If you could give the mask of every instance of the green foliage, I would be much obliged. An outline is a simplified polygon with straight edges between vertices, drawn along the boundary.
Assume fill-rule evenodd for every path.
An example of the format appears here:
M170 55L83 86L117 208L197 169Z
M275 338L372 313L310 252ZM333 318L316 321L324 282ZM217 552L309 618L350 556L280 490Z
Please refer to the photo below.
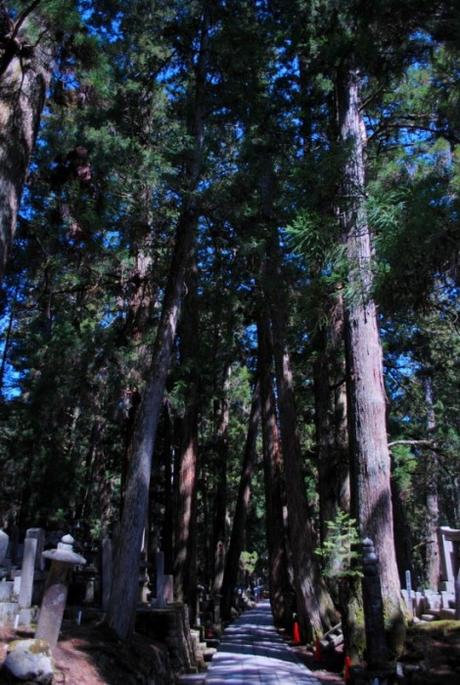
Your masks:
M257 551L250 552L248 551L242 551L240 557L240 567L242 571L250 574L254 573L257 563L258 559L258 555Z
M357 567L356 563L359 559L359 553L356 548L360 540L355 520L346 512L339 510L334 520L327 522L327 534L326 538L320 547L315 550L315 554L323 560L323 575L331 579L346 578L359 578L362 574L361 570Z

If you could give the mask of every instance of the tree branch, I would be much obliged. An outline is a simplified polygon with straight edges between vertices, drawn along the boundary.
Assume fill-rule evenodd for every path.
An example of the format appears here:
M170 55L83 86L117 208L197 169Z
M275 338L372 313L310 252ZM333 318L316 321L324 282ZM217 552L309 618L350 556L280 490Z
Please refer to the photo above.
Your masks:
M31 4L22 11L15 23L12 35L12 39L14 40L24 22L29 15L39 4L42 0L34 0Z
M401 445L421 446L425 446L433 448L435 444L433 440L425 439L406 439L404 440L398 440L388 443L388 447L390 448L394 446Z

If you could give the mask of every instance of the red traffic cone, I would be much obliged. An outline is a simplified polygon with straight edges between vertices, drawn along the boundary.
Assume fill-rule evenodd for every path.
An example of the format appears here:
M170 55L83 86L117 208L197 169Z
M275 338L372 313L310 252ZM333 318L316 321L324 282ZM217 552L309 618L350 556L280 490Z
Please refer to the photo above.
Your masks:
M351 679L350 669L351 665L351 657L347 655L346 657L345 655L344 666L344 679L345 683L349 683Z
M317 638L315 642L314 655L314 661L317 662L322 662L321 646L319 638Z
M292 644L297 645L301 643L300 628L299 624L297 620L294 620L293 624L292 639Z

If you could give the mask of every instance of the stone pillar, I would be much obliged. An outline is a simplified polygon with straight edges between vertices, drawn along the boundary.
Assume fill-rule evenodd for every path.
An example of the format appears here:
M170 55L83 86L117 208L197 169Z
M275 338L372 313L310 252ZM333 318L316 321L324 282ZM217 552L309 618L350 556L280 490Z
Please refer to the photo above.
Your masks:
M370 668L379 667L386 664L388 660L384 623L383 606L377 556L372 540L366 538L363 542L362 548L363 552L363 573L362 584L366 640L366 659Z
M44 552L43 556L52 560L48 576L38 622L35 638L46 640L52 649L56 646L58 639L63 617L67 596L70 572L73 566L86 564L86 560L81 556L73 552L74 539L69 535L65 535L57 545L57 549Z
M102 538L101 554L102 558L101 562L102 588L102 607L103 611L107 611L109 607L112 583L113 552L112 541L109 537Z
M460 543L460 530L447 527L439 527L438 532L441 542L440 546L441 556L441 574L442 578L440 590L454 593L455 579L456 574L455 571L456 560L455 555L455 543Z
M163 551L157 551L155 554L156 583L156 595L155 593L156 600L155 605L159 608L164 608L166 605L164 594L164 586L165 582L164 567L164 555Z
M4 562L6 558L9 542L9 536L2 530L0 530L0 567Z
M24 548L21 575L21 582L18 603L20 609L31 607L32 601L33 586L36 554L37 550L37 538L31 537L26 537L24 543Z
M456 568L454 589L455 591L455 619L460 621L460 543L456 542L454 547L456 554Z
M26 531L26 538L35 538L37 541L37 547L35 561L35 569L43 572L45 568L45 561L42 555L44 550L45 542L45 533L44 529L40 528L31 528Z
M174 578L172 574L167 574L164 576L163 597L166 604L172 603L174 600Z

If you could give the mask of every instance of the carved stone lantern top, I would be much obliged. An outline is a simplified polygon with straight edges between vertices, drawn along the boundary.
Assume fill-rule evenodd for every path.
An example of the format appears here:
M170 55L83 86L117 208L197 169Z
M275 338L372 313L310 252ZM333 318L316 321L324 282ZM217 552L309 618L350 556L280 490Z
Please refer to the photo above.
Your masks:
M61 540L57 545L57 549L48 550L43 553L43 557L55 561L72 565L86 565L86 559L73 551L73 545L75 541L71 535L68 534L63 536Z

